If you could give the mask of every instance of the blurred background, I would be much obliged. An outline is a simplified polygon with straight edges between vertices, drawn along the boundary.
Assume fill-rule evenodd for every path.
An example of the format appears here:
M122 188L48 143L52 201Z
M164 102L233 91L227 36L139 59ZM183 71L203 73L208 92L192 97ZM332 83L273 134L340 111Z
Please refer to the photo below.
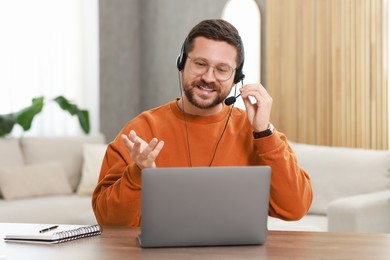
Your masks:
M65 96L90 112L92 134L103 133L108 141L114 138L125 123L143 111L163 104L179 96L178 72L175 63L182 44L189 30L201 20L211 18L223 18L233 23L238 29L243 39L246 53L244 72L246 76L244 83L262 82L274 99L272 121L276 128L285 133L290 140L302 143L378 149L389 149L388 34L388 1L382 0L267 0L216 0L212 1L168 0L163 1L153 0L0 0L0 114L10 113L30 104L33 97L44 96L49 99L58 95ZM25 133L15 127L11 135L82 135L77 119L63 113L58 113L58 108L45 108L42 114L37 117L31 130ZM243 108L240 98L235 106Z

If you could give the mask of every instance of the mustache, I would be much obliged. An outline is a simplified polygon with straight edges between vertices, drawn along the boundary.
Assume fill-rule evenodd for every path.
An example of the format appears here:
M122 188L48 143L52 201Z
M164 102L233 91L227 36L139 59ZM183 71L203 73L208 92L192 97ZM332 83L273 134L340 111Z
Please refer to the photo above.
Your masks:
M198 86L206 88L213 90L216 90L217 89L215 83L207 83L203 80L199 80L201 81L194 82L193 85L194 86Z

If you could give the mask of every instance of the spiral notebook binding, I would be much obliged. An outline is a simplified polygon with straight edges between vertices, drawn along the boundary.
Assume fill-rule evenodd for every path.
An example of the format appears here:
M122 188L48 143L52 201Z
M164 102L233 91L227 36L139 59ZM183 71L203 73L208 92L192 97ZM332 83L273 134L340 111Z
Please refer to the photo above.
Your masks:
M60 243L73 240L91 236L99 235L102 231L100 226L98 225L93 225L91 226L85 227L81 227L76 229L58 232L54 234L58 239L58 243Z

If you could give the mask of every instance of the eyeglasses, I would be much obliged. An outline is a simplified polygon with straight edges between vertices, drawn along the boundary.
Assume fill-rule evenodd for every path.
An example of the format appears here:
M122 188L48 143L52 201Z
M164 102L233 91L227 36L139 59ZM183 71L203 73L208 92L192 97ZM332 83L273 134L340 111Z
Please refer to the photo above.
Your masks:
M231 78L232 75L235 69L234 69L228 65L222 63L215 66L210 65L205 59L201 58L193 58L187 57L187 58L190 62L190 69L194 74L198 75L202 75L206 73L209 69L209 67L213 67L213 73L216 79L220 81L225 81Z

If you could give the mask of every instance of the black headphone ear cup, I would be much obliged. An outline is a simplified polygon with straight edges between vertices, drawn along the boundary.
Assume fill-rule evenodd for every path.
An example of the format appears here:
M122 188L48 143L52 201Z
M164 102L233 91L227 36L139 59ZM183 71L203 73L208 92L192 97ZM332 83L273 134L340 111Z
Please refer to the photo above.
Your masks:
M182 57L181 54L177 57L176 66L177 64L177 68L180 72L182 69L182 64L181 66L182 61Z
M234 79L234 84L236 84L241 81L245 78L245 75L243 73L243 63L244 65L243 61L240 66L237 68Z
M185 53L182 53L178 56L177 61L177 67L179 71L183 70L184 68L187 56Z
M186 39L183 44L181 48L180 54L177 59L176 64L179 71L183 70L184 68L187 57L187 55L184 50L185 50L185 46L187 41L187 39Z

